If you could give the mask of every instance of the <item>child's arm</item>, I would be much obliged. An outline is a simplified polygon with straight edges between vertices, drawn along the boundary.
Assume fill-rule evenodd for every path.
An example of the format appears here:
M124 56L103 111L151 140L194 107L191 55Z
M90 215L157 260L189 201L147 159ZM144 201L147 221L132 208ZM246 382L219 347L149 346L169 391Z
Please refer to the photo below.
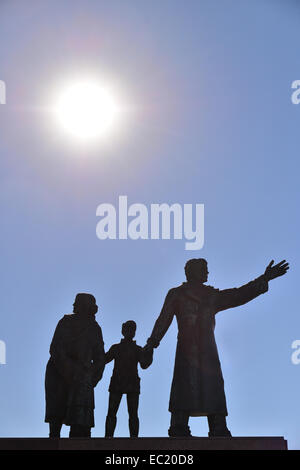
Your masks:
M108 352L105 355L105 362L106 364L110 362L115 359L115 345L112 345Z
M93 349L93 379L92 377L93 383L94 388L102 378L105 366L105 358L104 345L101 327L99 326L97 333L97 340L94 348Z

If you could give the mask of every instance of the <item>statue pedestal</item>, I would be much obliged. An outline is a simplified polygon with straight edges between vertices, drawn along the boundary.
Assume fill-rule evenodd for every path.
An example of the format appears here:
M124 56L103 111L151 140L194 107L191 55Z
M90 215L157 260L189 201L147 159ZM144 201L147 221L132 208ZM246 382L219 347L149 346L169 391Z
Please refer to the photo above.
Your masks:
M222 438L210 438L206 437L184 438L148 437L142 437L140 438L93 438L89 439L73 438L50 439L46 438L0 438L0 451L57 451L61 450L68 451L74 450L97 451L106 451L109 453L121 451L172 451L176 452L180 451L229 450L287 450L287 441L282 437L244 437Z

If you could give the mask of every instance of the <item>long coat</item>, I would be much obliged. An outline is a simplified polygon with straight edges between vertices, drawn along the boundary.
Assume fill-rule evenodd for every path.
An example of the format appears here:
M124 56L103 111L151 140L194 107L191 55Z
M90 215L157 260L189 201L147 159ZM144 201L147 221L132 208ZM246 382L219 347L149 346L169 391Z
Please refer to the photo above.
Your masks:
M94 427L94 388L102 376L105 364L105 357L104 346L101 328L95 319L94 315L88 315L70 314L63 317L58 323L50 347L50 358L47 365L45 378L46 410L45 422L56 420L68 425L80 425L90 427Z
M169 404L169 412L186 411L191 416L218 414L227 415L227 410L223 378L214 334L215 326L215 314L220 311L242 305L268 290L268 282L262 276L239 288L221 290L193 281L186 282L176 288L171 289L167 295L161 312L156 322L147 344L156 348L168 329L175 314L177 320L178 328L178 336L174 371Z

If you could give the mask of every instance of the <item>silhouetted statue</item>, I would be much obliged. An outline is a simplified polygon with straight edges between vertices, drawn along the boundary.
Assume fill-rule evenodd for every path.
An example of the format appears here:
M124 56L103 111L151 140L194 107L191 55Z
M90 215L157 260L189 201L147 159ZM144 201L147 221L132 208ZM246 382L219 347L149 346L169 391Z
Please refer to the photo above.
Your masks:
M94 318L98 310L94 296L80 292L76 297L73 307L73 314L65 315L58 323L50 347L50 358L47 365L45 381L46 403L46 411L45 422L49 423L50 430L49 437L60 437L62 424L71 425L69 437L90 437L91 429L94 425L94 388L102 377L105 364L105 354L101 328Z
M106 364L114 359L114 367L109 388L109 405L105 428L105 437L113 437L117 421L116 417L123 393L127 395L127 403L129 418L129 425L130 437L138 437L139 429L138 408L140 389L140 380L137 368L139 363L144 370L151 365L153 357L153 349L149 348L145 351L133 340L136 330L136 323L133 321L128 321L122 325L122 334L124 337L119 344L113 344L106 354Z
M185 266L186 282L168 292L163 307L145 348L157 347L168 329L175 314L178 325L178 338L174 371L170 397L169 408L171 415L171 422L169 430L169 436L190 436L188 421L190 416L207 416L209 427L209 436L231 436L226 424L227 411L223 378L214 334L215 324L215 314L223 310L242 305L250 301L268 290L268 281L286 273L289 267L285 260L273 266L274 260L269 264L263 275L241 287L232 289L220 290L203 284L207 282L208 272L206 259L190 259Z

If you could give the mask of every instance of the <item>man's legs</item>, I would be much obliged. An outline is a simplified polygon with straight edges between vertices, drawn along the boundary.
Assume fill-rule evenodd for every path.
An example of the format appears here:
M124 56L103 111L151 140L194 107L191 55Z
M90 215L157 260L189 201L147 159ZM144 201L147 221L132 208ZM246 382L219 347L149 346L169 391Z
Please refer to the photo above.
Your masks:
M62 422L58 420L53 420L49 422L49 437L52 438L60 438L60 433L62 426Z
M208 420L209 430L208 436L211 437L231 437L231 434L227 427L226 421L226 417L225 415L215 414L216 415L211 415L207 416Z
M129 425L130 437L138 437L139 429L138 409L139 399L139 393L138 393L132 392L134 393L127 393L127 405L129 417Z
M122 395L122 393L118 393L110 392L109 397L109 404L105 427L105 437L113 437L116 425L117 419L116 417L119 406L121 401Z
M190 429L188 425L189 417L189 413L186 411L177 411L171 413L171 420L170 427L168 431L169 436L172 437L184 437L191 436Z
M87 426L77 425L71 425L69 435L70 438L76 437L81 438L90 438L91 436L91 428Z

